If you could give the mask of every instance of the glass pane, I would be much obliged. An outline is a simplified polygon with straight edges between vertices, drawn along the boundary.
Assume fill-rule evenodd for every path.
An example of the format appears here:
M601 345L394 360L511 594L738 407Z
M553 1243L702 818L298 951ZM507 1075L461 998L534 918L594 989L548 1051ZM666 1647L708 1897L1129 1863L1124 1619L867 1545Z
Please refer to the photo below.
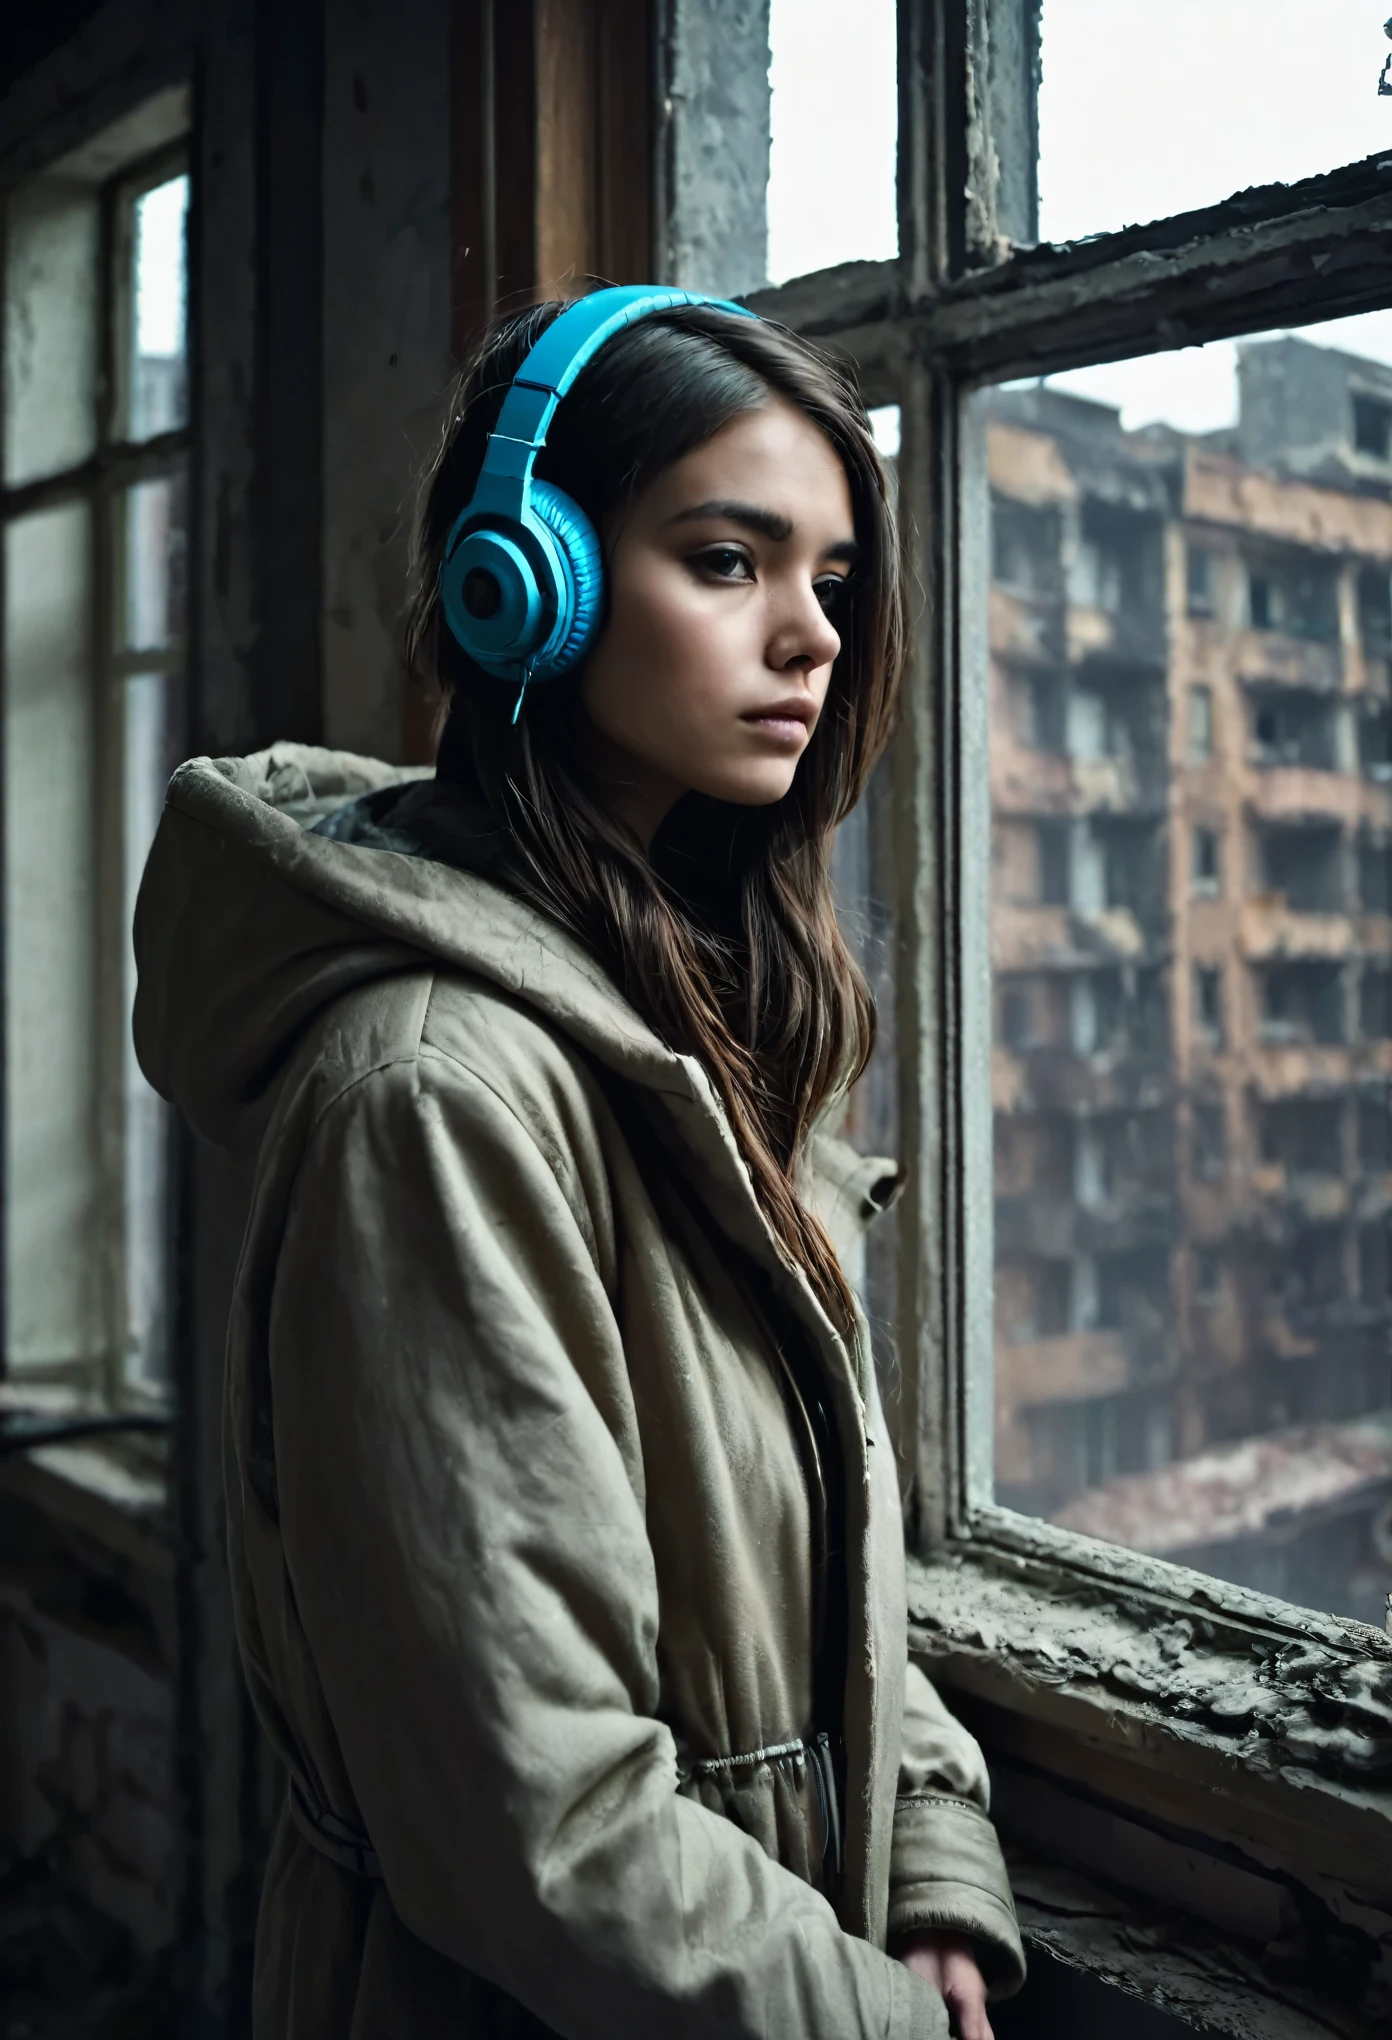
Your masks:
M97 1358L104 1348L101 1283L106 1257L101 1222L95 931L95 732L90 674L90 509L77 502L12 523L5 533L5 723L6 1209L6 1347L11 1369Z
M898 253L896 197L897 53L894 0L859 0L850 34L845 9L829 0L771 0L769 22L771 107L768 200L768 277L774 283L847 261L890 259Z
M6 206L5 403L4 479L12 486L77 465L94 451L96 435L95 386L97 355L98 206L91 191L48 177L17 188Z
M1388 1218L1392 1201L1392 322L1382 315L987 392L974 401L974 438L990 478L989 694L994 1002L996 1496L1012 1507L1298 1601L1380 1624L1392 1571L1392 1373L1389 1369Z
M124 926L126 930L124 1002L124 1239L127 1378L153 1387L167 1379L168 1228L167 1223L169 1108L147 1083L136 1060L130 1024L136 986L132 926L140 879L162 809L170 762L169 696L172 680L165 674L141 674L122 682L124 721Z
M186 258L187 176L179 175L138 196L131 204L130 361L126 434L132 440L143 440L186 424L187 417L186 305L187 301Z
M1134 0L1043 0L1040 108L1040 231L1045 240L1069 240L1213 203L1241 189L1318 174L1387 150L1392 143L1392 110L1379 93L1379 72L1390 51L1382 29L1383 10L1322 0L1173 0L1161 16Z
M185 475L180 472L137 484L125 493L124 647L138 651L166 650L183 642L185 624L187 533Z

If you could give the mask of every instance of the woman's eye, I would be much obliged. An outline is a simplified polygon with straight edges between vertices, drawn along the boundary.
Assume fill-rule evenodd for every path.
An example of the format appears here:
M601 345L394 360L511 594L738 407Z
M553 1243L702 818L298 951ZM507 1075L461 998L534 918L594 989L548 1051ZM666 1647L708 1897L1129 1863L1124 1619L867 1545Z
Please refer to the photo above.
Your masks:
M737 580L743 578L751 578L748 559L744 553L735 547L715 547L699 555L701 566L715 577L724 580Z
M821 578L814 584L814 589L822 609L829 613L838 607L846 592L849 576L832 575Z

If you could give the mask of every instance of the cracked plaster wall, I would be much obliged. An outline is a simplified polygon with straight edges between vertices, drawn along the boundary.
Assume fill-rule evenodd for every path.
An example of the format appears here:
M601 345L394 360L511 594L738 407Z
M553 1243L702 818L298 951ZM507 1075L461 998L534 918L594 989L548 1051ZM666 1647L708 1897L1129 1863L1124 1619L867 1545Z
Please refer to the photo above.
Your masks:
M770 91L767 0L667 0L664 40L663 160L667 217L664 236L665 278L678 285L723 294L740 294L759 288L766 279Z
M450 336L451 184L451 10L446 0L422 0L405 10L373 0L356 0L352 7L330 9L326 20L323 151L323 633L325 742L333 746L387 758L400 756L405 678L400 630L415 484L440 425L440 403L451 373Z

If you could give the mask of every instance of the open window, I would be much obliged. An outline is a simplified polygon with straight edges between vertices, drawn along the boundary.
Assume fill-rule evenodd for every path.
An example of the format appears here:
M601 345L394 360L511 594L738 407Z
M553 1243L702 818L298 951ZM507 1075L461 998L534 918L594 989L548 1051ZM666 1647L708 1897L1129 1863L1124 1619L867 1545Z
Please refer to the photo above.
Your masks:
M898 252L797 276L755 302L850 356L871 402L900 407L899 487L925 592L908 700L882 791L891 808L897 1118L910 1172L886 1312L898 1325L899 1435L916 1555L912 1589L918 1647L987 1744L1027 1925L1040 1940L1225 2032L1263 2031L1274 2002L1293 2032L1373 2033L1392 2005L1392 1818L1384 1744L1392 1732L1392 1646L1383 1627L1392 1580L1392 1379L1386 1270L1388 843L1392 537L1387 498L1392 392L1392 165L1377 87L1382 41L1309 0L1272 24L1234 7L1135 28L1086 0L899 0ZM1336 1988L1326 1958L1336 1945L1358 1954ZM1312 1951L1288 1960L1291 1903Z

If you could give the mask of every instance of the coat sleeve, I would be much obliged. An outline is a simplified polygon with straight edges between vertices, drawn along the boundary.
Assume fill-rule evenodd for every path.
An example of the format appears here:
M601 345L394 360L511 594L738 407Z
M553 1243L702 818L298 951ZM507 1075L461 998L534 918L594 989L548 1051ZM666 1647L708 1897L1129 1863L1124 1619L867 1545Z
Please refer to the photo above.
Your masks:
M911 1661L907 1672L902 1753L892 1841L888 1940L891 1948L915 1930L952 1929L971 1936L992 1996L1008 1995L1020 1987L1025 1973L1024 1955L1000 1845L989 1817L989 1783L984 1760L975 1739L952 1717L921 1668Z
M666 2040L797 2034L805 2040L946 2040L942 2000L899 1963L842 1930L827 1902L723 1818L677 1794L675 1746L657 1708L657 1590L626 1371L589 1203L564 1140L531 1131L478 1075L426 1051L364 1077L326 1111L309 1138L281 1248L268 1327L281 1529L288 1582L357 1805L331 1809L368 1829L397 1915L420 1940L509 1992L568 2040L663 2034Z

